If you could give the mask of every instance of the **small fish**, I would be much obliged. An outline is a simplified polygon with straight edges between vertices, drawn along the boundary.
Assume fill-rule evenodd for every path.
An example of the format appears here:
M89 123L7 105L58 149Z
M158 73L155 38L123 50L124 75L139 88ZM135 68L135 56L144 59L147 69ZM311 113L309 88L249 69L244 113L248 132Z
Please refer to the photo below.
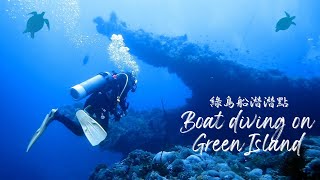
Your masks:
M83 65L86 65L87 64L89 60L89 56L87 55L86 55L83 60Z
M308 38L308 41L313 41L313 38Z

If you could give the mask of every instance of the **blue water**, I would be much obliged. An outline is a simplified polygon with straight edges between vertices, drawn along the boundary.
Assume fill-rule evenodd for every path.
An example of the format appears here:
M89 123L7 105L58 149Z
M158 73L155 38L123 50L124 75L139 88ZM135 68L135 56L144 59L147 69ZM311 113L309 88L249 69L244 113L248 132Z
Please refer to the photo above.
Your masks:
M75 103L69 95L69 87L89 78L102 71L110 71L117 68L108 58L107 48L110 41L106 37L97 33L93 19L99 16L108 19L111 12L115 12L132 29L143 29L158 35L177 36L187 34L190 42L201 44L209 44L212 49L224 53L224 58L251 67L259 69L276 68L292 78L308 78L320 76L320 28L318 8L320 4L315 0L304 2L296 0L272 1L265 0L254 2L250 0L233 1L229 0L223 2L206 0L200 2L160 0L150 2L146 0L126 1L67 1L58 0L52 5L45 0L35 2L11 0L0 2L0 25L2 37L0 41L0 56L1 64L0 69L1 91L0 95L2 103L1 110L1 119L2 123L0 133L1 147L0 154L1 160L0 179L87 179L96 165L100 163L112 164L120 159L121 155L115 152L100 151L99 148L92 147L86 140L75 136L59 123L52 123L29 153L25 152L28 143L35 130L39 127L43 119L50 109L63 105ZM137 92L129 95L130 107L139 110L149 110L153 108L161 107L161 99L168 109L182 106L192 94L189 89L175 74L171 73L165 68L157 68L136 59L141 71L138 75L139 83ZM51 27L50 31L45 27L35 35L35 39L31 39L29 34L23 34L28 17L26 14L35 10L40 11L46 11L45 17L49 19ZM294 21L298 26L291 26L288 30L275 33L275 25L277 20L285 16L284 10L297 17ZM83 64L83 59L88 55L88 63ZM66 7L69 11L60 7L63 1Z

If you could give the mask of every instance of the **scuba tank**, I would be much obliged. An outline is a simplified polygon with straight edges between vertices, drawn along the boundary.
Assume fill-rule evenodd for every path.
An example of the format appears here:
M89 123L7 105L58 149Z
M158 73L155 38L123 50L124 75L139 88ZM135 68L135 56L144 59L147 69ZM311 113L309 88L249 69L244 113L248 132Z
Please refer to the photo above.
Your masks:
M108 72L102 72L104 73L99 73L99 74L83 82L72 87L71 86L70 93L74 100L80 100L91 94L96 91L100 89L108 82L109 78L112 78L112 74Z

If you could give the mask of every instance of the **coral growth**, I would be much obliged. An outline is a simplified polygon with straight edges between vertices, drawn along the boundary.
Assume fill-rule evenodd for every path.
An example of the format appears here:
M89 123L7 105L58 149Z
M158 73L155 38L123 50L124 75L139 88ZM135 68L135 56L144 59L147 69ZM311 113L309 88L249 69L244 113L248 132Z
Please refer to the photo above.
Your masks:
M233 154L229 152L221 152L197 154L187 147L180 146L176 146L168 151L161 151L155 154L140 150L136 150L130 153L127 158L109 168L105 166L99 165L95 170L90 177L91 180L120 179L181 179L204 180L214 179L219 180L238 180L242 179L259 180L286 179L294 178L297 179L320 179L320 156L318 156L318 150L320 150L320 137L306 138L303 145L303 154L299 157L294 156L292 152L282 152L275 154L264 152L259 152L246 157L249 159L244 159L243 153Z
M98 174L96 169L90 178L91 180L114 179L192 179L196 180L215 179L244 179L231 170L227 162L218 156L211 156L205 153L202 155L196 154L185 147L177 146L169 152L162 151L156 154L152 154L141 150L136 150L130 153L127 158L116 164L111 168L99 169Z
M318 137L314 137L307 139L304 143L305 152L304 153L304 161L306 164L304 168L303 169L303 173L309 178L316 179L320 179L320 138Z

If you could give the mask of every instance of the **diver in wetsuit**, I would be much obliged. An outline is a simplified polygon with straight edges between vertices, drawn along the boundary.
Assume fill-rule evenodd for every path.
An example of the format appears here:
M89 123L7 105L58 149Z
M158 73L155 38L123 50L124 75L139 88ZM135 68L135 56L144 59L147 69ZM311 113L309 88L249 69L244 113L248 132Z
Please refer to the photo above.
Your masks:
M85 102L83 109L84 109L84 112L94 120L105 130L108 128L108 122L111 114L114 118L114 120L119 121L122 117L126 115L129 104L126 100L128 91L135 92L137 86L137 80L133 73L129 72L123 73L114 73L103 72L92 78L82 83L71 88L71 94L76 101L85 97L89 94L91 94ZM63 124L76 135L80 136L84 135L84 130L88 128L82 126L78 121L74 121L73 118L68 117L68 114L64 112L63 107L58 109L52 109L47 115L40 128L36 132L31 140L27 149L27 152L49 124L55 119Z
M137 82L135 78L132 73L122 73L116 74L114 71L112 75L105 73L100 73L108 82L100 89L99 89L89 96L84 105L84 108L88 114L100 124L104 129L108 129L108 122L111 114L112 116L113 114L114 120L119 121L122 117L126 115L129 104L126 100L128 91L135 92ZM62 114L57 110L54 114L53 119L57 120L62 123L68 128L76 135L82 135L83 133L82 129L79 123L71 120Z

